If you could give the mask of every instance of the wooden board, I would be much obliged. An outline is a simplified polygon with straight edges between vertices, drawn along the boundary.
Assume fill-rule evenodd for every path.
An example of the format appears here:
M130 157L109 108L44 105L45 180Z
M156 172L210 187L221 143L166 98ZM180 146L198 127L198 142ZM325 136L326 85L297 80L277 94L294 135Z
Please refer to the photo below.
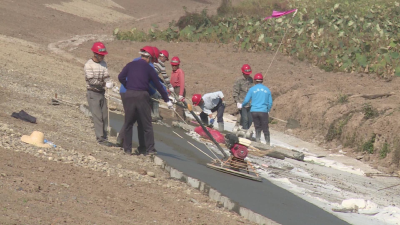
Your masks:
M208 167L215 170L226 173L236 176L252 180L262 182L262 179L259 177L253 175L247 174L240 172L232 170L227 168L223 168L219 166L214 165L210 163L207 163L207 167Z

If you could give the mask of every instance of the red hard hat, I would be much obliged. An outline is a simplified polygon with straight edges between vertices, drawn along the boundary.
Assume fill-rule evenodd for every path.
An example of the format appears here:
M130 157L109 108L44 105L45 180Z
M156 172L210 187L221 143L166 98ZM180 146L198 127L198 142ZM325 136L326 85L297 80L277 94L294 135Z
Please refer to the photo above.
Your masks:
M252 73L252 69L251 69L250 65L246 64L244 64L241 69L243 74L248 75L250 75Z
M91 50L95 53L101 55L107 55L108 53L105 46L102 42L95 42L92 47Z
M173 57L171 60L171 63L170 64L174 66L179 65L180 64L180 60L179 57L175 57L177 56Z
M194 94L192 98L192 103L193 101L194 106L198 106L200 103L202 98L201 94Z
M256 75L255 73L254 80L261 80L262 82L263 78L263 75L261 73L257 73Z
M158 62L158 58L160 54L160 52L158 48L154 46L153 48L154 52L154 58L153 56L154 60L153 61L157 63Z
M168 61L169 57L169 54L167 50L162 50L161 53L162 54L165 56L167 61Z
M150 46L146 46L142 48L141 47L140 52L145 52L149 53L152 58L154 58L154 51L152 47Z

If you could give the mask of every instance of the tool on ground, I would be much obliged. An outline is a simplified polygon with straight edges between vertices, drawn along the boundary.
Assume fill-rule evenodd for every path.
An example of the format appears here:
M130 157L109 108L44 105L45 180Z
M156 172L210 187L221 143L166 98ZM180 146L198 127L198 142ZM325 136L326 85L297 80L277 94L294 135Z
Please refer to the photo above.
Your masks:
M398 186L400 186L400 182L399 184L394 185L384 188L376 190L379 191L391 188Z
M108 117L107 121L108 121L107 127L107 131L109 134L111 130L110 125L110 109L109 105L110 97L109 88L107 88L107 114L108 112L107 119Z
M222 172L256 181L263 181L259 175L252 164L248 161L244 159L248 156L248 147L251 142L245 139L239 139L236 135L232 134L227 134L225 137L225 143L229 150L231 154L227 160L215 160L207 164L207 167Z

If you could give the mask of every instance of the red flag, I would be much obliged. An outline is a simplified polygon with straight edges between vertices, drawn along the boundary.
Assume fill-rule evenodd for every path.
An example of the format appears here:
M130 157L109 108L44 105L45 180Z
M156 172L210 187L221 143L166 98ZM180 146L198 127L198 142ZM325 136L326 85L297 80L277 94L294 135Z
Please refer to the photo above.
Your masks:
M267 17L263 20L266 20L272 18L277 18L291 13L296 12L297 12L297 9L295 9L291 10L282 12L278 11L273 11L272 15L268 17Z

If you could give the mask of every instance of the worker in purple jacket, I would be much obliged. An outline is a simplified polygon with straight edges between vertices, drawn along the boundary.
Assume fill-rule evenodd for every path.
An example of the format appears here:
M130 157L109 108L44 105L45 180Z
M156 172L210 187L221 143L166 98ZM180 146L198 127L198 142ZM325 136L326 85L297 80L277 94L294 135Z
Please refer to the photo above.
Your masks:
M139 138L139 149L145 149L147 152L135 152L135 154L153 155L157 153L154 142L154 136L151 115L151 102L149 94L149 81L153 81L157 90L161 95L163 99L171 110L173 106L172 102L169 101L168 94L163 87L159 80L157 72L149 65L152 56L147 51L140 51L141 56L141 60L131 62L126 65L118 76L118 78L121 83L127 90L125 94L125 122L126 126L125 131L125 139L123 144L124 152L128 154L132 154L132 130L134 122L138 122L138 135L143 135L145 138Z

